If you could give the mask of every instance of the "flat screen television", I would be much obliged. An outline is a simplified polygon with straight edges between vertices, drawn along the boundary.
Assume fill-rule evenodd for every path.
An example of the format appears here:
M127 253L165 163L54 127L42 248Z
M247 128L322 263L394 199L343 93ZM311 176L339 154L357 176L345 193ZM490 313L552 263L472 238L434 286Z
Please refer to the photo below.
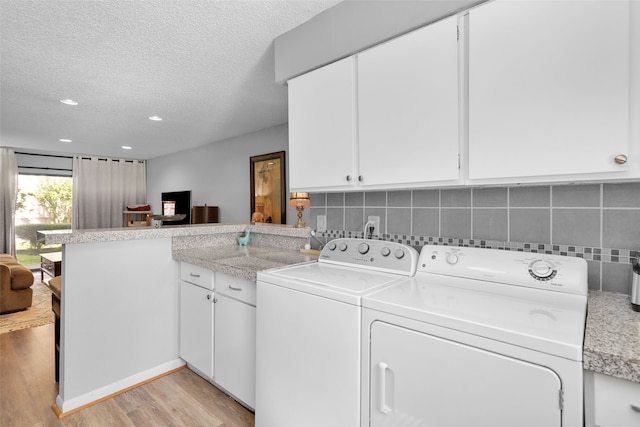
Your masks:
M185 219L178 221L163 221L163 225L171 225L190 224L191 204L191 191L178 191L176 192L164 192L161 194L162 210L162 215L171 215L186 214Z

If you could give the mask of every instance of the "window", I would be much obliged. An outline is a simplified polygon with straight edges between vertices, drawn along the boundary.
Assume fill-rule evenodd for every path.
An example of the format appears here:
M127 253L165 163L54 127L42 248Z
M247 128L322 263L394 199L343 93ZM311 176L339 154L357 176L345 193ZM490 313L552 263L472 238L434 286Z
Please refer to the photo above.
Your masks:
M37 242L37 230L71 229L72 199L72 178L67 176L33 175L20 173L18 177L18 192L15 218L16 228L16 246L17 258L20 263L30 268L40 268L40 253L56 252L61 250L61 245L44 245Z

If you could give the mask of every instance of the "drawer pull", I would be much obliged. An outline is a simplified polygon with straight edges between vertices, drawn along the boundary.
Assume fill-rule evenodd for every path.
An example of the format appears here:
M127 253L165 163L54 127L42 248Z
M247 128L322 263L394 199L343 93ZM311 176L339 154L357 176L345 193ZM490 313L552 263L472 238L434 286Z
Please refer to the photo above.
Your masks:
M199 274L195 274L190 272L189 274L190 276L195 278L199 278L200 276Z
M230 290L237 291L242 291L242 288L241 287L237 287L232 285L228 285L228 287Z
M632 404L630 406L632 410L638 413L640 413L640 406Z

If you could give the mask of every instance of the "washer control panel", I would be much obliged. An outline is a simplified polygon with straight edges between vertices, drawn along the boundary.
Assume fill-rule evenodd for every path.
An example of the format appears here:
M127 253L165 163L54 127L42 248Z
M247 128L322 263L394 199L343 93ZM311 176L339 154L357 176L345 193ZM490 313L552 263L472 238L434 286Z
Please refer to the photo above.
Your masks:
M329 241L320 254L318 262L348 265L409 276L413 276L416 270L419 256L418 252L410 246L398 243L378 240L347 238L341 238Z
M481 280L505 284L530 287L583 295L587 295L588 288L587 277L587 262L582 258L536 253L493 249L432 245L426 245L421 249L417 273L431 273L464 278Z

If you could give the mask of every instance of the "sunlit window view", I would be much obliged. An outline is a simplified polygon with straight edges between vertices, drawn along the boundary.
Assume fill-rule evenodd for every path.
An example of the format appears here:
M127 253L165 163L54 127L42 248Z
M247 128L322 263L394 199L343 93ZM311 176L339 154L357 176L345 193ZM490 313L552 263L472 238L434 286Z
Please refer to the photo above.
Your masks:
M32 175L20 174L18 180L18 191L16 207L16 237L17 259L23 265L30 268L39 268L41 261L41 254L61 251L61 245L43 245L37 241L37 230L46 230L71 229L72 199L72 177Z

